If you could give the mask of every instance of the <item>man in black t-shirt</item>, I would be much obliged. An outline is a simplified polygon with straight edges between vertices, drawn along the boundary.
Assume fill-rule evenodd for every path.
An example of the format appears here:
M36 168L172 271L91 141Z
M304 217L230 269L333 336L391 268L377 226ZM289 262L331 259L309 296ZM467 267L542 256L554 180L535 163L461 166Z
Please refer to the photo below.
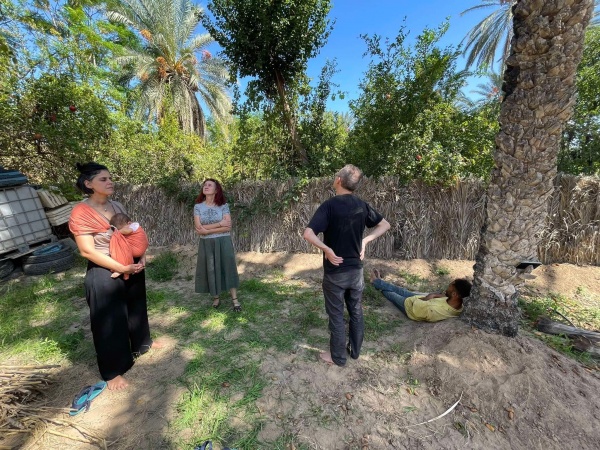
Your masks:
M304 232L303 238L324 252L324 275L322 283L327 313L329 317L330 341L330 352L320 353L320 358L329 364L334 363L339 366L344 366L346 362L346 348L354 360L359 357L364 335L364 324L361 299L364 286L362 260L364 256L366 244L380 236L390 228L390 224L368 204L353 194L362 178L362 172L356 166L347 165L336 174L333 184L336 195L319 206ZM348 347L345 346L344 304L346 305L350 318ZM373 228L372 232L363 239L364 228ZM324 237L322 242L317 235L322 232Z

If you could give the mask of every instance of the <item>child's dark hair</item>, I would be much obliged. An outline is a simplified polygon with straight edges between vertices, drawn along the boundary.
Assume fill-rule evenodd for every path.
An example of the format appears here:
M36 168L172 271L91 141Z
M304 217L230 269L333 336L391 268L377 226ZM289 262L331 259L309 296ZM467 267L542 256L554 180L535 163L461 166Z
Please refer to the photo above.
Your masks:
M130 217L123 213L115 213L110 220L110 225L116 228L116 229L120 229L127 225L131 221Z
M456 290L462 299L463 299L470 296L472 285L468 280L464 279L456 279L453 283Z
M108 171L108 168L106 166L93 162L89 162L84 164L77 163L76 166L77 170L81 173L76 182L76 187L85 194L93 194L93 190L85 186L85 181L91 181L99 173L104 170Z

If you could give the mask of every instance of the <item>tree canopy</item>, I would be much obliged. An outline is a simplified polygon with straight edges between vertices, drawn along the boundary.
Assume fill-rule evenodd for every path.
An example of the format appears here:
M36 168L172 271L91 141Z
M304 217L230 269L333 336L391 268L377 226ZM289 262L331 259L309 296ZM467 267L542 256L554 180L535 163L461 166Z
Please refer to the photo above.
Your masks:
M239 78L250 77L246 93L251 103L258 104L264 101L275 103L292 138L292 143L298 158L303 165L308 164L308 156L298 136L296 114L294 97L297 89L303 84L308 60L316 55L327 39L331 29L327 16L331 7L329 0L279 0L274 2L270 0L212 0L208 6L214 17L212 21L207 17L202 22L223 49L223 53L227 59L231 72Z
M393 41L383 40L378 36L363 36L367 46L367 54L371 59L368 70L360 85L361 91L358 99L349 103L355 118L354 126L349 137L349 150L352 160L370 175L397 174L404 181L420 178L430 182L447 182L468 174L486 175L490 168L495 118L479 111L469 112L460 109L456 104L468 73L455 68L461 53L456 47L439 48L439 41L449 27L447 23L435 30L427 29L418 37L413 47L406 45L406 32L403 27Z

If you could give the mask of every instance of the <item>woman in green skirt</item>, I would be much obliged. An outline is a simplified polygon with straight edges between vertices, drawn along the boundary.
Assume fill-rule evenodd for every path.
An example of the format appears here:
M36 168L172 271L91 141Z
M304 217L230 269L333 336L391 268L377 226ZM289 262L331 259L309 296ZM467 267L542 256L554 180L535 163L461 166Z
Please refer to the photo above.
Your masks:
M213 307L218 308L220 304L219 294L224 291L229 290L232 298L234 311L240 312L242 308L237 298L237 288L240 286L232 240L230 235L231 225L230 211L225 199L220 183L214 179L207 179L203 184L194 209L194 218L195 230L200 236L195 283L195 292L200 293L210 293L213 298Z

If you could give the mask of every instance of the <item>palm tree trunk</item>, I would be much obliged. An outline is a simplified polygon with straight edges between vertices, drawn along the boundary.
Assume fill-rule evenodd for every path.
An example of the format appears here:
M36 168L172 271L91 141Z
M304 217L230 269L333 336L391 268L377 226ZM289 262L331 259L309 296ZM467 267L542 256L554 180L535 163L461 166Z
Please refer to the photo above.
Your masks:
M519 0L513 8L514 34L504 76L504 96L500 116L500 130L496 138L495 166L487 193L486 216L481 233L480 246L476 259L473 288L470 297L465 301L464 319L475 326L514 337L518 330L518 316L517 297L526 276L525 271L515 269L519 262L537 258L538 237L545 224L547 213L547 202L552 193L561 134L566 121L571 117L575 98L575 75L582 53L585 29L593 13L593 0L554 1L532 0Z
M180 128L184 130L189 129L203 139L205 138L206 130L206 121L202 109L193 89L189 86L186 86L188 97L189 95L191 117L190 118L189 128L186 127L180 113L179 118Z
M195 133L203 139L205 138L206 130L206 123L204 115L196 96L192 93L192 99L193 99L192 103L193 125Z
M309 162L308 156L306 151L302 144L297 131L296 120L287 100L285 89L285 83L282 75L279 71L275 71L275 75L277 90L282 103L284 119L291 137L293 146L302 165L307 166Z

